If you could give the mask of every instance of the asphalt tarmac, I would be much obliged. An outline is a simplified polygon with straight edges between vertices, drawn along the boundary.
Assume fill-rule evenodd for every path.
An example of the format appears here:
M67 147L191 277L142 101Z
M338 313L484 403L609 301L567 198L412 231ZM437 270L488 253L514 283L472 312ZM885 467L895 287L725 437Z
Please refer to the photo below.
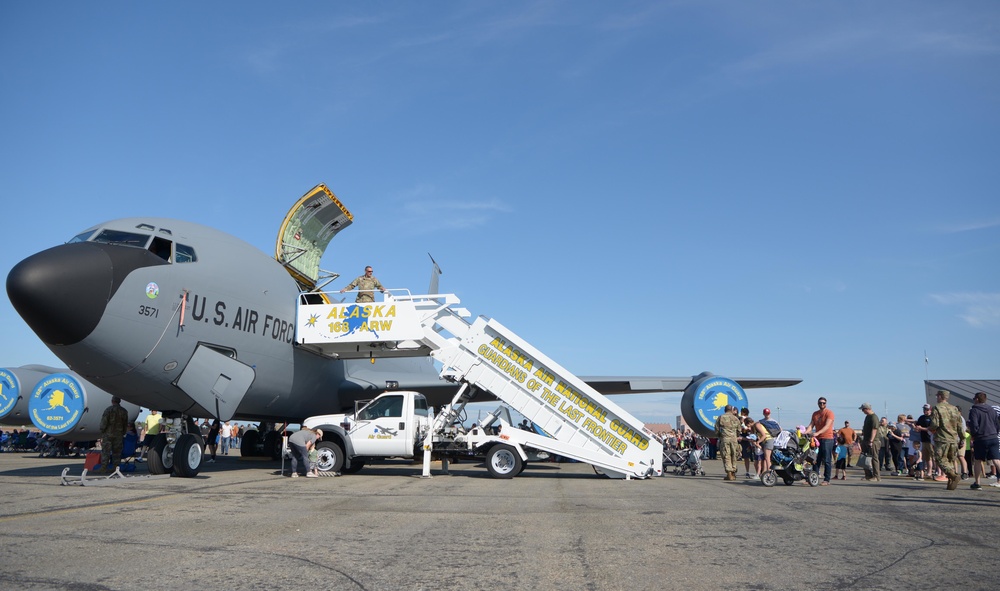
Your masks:
M59 476L65 466L79 476L83 459L40 459L29 454L0 453L0 588L21 590L68 589L83 591L147 589L252 590L294 589L379 590L612 590L677 589L691 590L996 589L1000 488L971 491L968 482L949 492L942 483L887 477L879 484L865 483L859 470L849 470L849 479L815 489L804 483L768 488L754 480L722 481L721 461L705 461L706 476L668 476L642 481L606 480L584 464L533 464L512 481L493 480L481 465L453 464L449 473L422 480L419 464L395 463L366 468L357 475L311 479L281 477L279 463L229 456L207 466L197 478L138 479L114 486L61 486Z

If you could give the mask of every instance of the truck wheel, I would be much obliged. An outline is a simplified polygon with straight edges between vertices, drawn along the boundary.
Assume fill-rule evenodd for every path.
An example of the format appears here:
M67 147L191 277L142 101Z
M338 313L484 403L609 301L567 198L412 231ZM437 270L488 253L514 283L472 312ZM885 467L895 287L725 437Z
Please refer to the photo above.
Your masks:
M318 470L325 472L340 472L343 466L344 460L344 452L335 442L329 441L322 441L317 443L316 447L318 456L317 461Z
M508 479L512 478L520 472L522 463L520 456L515 448L508 445L499 444L491 448L486 457L486 466L489 472L494 478L503 479Z

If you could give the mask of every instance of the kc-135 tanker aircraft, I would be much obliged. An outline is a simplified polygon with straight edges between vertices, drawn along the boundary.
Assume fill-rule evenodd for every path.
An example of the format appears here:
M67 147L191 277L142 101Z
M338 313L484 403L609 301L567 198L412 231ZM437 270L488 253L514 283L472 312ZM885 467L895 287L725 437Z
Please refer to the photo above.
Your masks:
M332 303L322 288L338 276L319 269L320 259L334 236L354 222L352 214L325 185L318 185L297 201L281 224L273 258L246 242L209 227L173 219L139 217L114 220L92 226L61 245L36 253L17 264L7 275L7 293L14 307L34 332L74 373L61 374L69 391L75 375L136 405L160 410L177 425L175 438L160 434L149 457L150 472L194 477L200 469L204 443L193 422L194 417L261 421L259 431L247 431L240 451L246 455L277 454L281 437L273 423L299 423L312 416L345 411L387 389L419 391L434 407L448 403L460 385L442 378L426 351L410 352L383 345L332 353L298 338L297 313L299 305ZM690 427L707 434L726 404L746 406L745 388L774 388L799 384L797 379L722 378L706 372L693 377L579 377L599 394L618 394L683 391L682 412Z

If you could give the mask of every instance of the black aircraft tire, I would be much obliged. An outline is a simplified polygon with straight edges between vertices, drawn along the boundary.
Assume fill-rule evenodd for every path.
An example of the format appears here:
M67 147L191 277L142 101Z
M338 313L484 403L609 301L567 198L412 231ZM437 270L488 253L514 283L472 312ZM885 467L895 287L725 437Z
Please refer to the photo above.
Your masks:
M264 441L264 456L272 459L273 460L281 460L282 448L282 441L281 434L276 431L270 431L265 434Z
M330 441L322 441L315 445L318 453L317 466L318 470L322 472L340 472L344 464L344 452L337 443Z
M161 433L156 436L153 441L147 454L147 465L149 473L153 475L170 474L173 466L172 457L165 462L162 456L167 449L168 442L166 435Z
M203 453L204 449L200 443L200 437L192 434L183 434L178 439L174 447L173 460L174 471L177 476L189 478L197 476L202 465Z
M498 444L491 448L486 457L486 467L491 476L498 479L511 479L521 471L522 459L515 448L511 446L503 444Z
M254 457L259 456L260 452L257 448L260 440L258 430L249 430L242 435L240 447L240 453L242 457Z

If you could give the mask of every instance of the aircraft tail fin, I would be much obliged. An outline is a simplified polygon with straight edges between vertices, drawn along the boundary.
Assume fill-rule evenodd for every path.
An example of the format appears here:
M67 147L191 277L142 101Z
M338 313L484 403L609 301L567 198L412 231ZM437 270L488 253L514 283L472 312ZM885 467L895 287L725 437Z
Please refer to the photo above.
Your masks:
M433 264L428 292L428 294L439 294L439 277L443 272L430 254L429 252L428 255Z

